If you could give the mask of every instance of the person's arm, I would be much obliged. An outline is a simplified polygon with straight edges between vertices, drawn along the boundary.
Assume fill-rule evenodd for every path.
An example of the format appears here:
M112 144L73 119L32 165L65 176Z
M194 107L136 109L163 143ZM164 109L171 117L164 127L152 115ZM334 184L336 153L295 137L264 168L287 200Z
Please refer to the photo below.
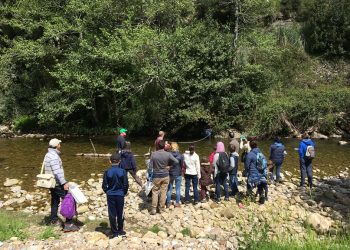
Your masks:
M244 163L246 172L248 172L249 171L250 163L251 160L249 155L247 155L245 161L245 165Z
M302 142L300 142L298 150L299 156L301 160L304 156L304 148L303 147L304 143Z
M127 173L124 169L123 172L123 185L124 195L127 195L129 186L128 183L128 178Z
M107 175L107 171L106 170L103 177L102 188L105 193L106 193L108 189Z
M239 146L241 150L242 150L244 146L243 141L241 138Z
M230 166L233 170L235 167L235 162L234 157L230 156Z
M137 171L136 166L136 162L135 157L132 153L131 165L133 170L135 170L135 173Z
M200 164L200 160L198 155L197 154L196 161L196 168L198 179L202 178L201 177Z
M270 147L270 151L269 160L272 160L272 156L273 150L272 144Z
M215 178L218 172L217 162L219 157L219 154L216 153L214 156L213 162L214 170L214 178Z
M49 162L53 175L54 175L56 180L58 180L60 185L65 185L67 182L64 176L64 173L63 168L59 159L53 159Z
M176 159L170 152L169 154L169 161L168 162L169 166L171 166L175 164L179 163L178 159Z

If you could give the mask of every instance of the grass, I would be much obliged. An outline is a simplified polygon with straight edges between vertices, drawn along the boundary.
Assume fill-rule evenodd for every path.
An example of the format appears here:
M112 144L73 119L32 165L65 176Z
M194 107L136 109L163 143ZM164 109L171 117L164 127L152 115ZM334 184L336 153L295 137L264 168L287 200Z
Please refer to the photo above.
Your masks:
M181 230L181 232L183 235L184 236L190 236L191 234L191 232L189 228L185 228Z
M22 240L27 238L28 236L25 230L28 224L25 218L19 215L20 216L14 216L11 214L5 211L0 210L0 241L4 241L9 239L13 237L17 237Z
M50 227L46 227L38 236L38 239L43 240L45 240L51 238L58 239L59 237L59 235L57 234L52 226L48 226Z
M161 229L157 224L154 225L148 230L154 233L158 234L158 232L162 230Z

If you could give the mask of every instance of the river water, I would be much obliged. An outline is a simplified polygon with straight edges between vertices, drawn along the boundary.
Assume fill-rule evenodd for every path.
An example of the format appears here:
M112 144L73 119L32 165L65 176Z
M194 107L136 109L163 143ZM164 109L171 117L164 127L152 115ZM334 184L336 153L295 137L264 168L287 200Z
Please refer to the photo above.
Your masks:
M21 138L4 139L0 138L0 192L5 190L2 184L6 178L14 178L24 181L21 185L25 190L32 191L34 187L36 176L40 171L42 161L47 150L48 140ZM77 138L66 138L62 139L62 157L66 178L71 181L80 181L90 179L92 173L97 174L103 173L109 165L107 158L92 158L75 156L76 153L94 153L89 138L83 137ZM314 161L314 170L319 169L315 174L319 176L330 175L335 175L347 167L350 167L350 145L343 146L339 146L335 140L316 140L316 157ZM297 152L295 150L300 142L296 139L285 139L284 142L288 154L287 155L282 170L283 172L287 170L295 174L299 174L299 165ZM92 140L98 153L112 153L115 149L115 138L111 136L93 138ZM141 155L149 151L150 146L153 150L154 145L154 140L141 138L129 138L132 144L132 150L134 154ZM200 157L208 156L216 142L215 138L196 143L196 150ZM271 141L259 141L258 144L267 158ZM138 169L145 169L144 157L136 157ZM180 144L180 151L183 152L189 144ZM222 140L227 146L228 140ZM240 170L244 167L241 163Z

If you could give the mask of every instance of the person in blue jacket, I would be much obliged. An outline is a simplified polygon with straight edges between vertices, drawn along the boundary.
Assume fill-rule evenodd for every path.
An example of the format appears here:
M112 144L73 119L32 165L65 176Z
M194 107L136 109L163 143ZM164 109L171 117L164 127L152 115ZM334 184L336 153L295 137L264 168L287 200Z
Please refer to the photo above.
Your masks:
M298 151L299 155L300 164L301 178L300 185L302 188L305 184L305 177L307 174L309 188L312 188L313 175L312 164L312 159L306 156L306 153L308 146L313 146L311 147L315 148L315 144L310 138L309 134L305 132L302 137L302 139L299 145Z
M284 160L285 154L285 147L282 143L281 139L278 137L276 137L274 142L270 147L270 155L269 160L272 161L272 167L270 170L272 178L273 181L274 179L273 177L274 173L274 169L276 169L276 176L275 181L278 182L280 181L280 173L282 165Z
M137 175L136 172L137 172L135 156L133 154L131 150L131 143L128 141L126 141L124 145L124 147L120 152L121 157L121 161L120 164L123 169L133 177L137 184L141 187L143 186L143 184L141 180Z
M124 220L124 198L128 191L128 179L127 174L125 170L121 168L120 163L121 157L119 153L113 153L110 158L111 167L105 171L103 178L102 189L106 193L107 197L108 212L111 229L112 233L112 237L124 236L127 233L123 230Z
M260 204L264 203L267 196L268 191L267 186L267 181L265 173L258 170L257 165L257 154L261 152L257 145L256 141L250 141L250 145L251 151L246 155L245 164L245 169L247 173L247 192L249 196L253 197L253 190L256 186L257 187L259 196L259 200Z

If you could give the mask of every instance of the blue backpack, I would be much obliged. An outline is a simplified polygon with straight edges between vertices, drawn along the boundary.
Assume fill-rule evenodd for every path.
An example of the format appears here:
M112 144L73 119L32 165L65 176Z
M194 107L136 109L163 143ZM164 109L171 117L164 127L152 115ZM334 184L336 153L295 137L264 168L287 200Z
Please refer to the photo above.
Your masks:
M267 174L267 161L264 155L260 152L258 153L257 154L257 158L256 167L259 171L260 173Z

